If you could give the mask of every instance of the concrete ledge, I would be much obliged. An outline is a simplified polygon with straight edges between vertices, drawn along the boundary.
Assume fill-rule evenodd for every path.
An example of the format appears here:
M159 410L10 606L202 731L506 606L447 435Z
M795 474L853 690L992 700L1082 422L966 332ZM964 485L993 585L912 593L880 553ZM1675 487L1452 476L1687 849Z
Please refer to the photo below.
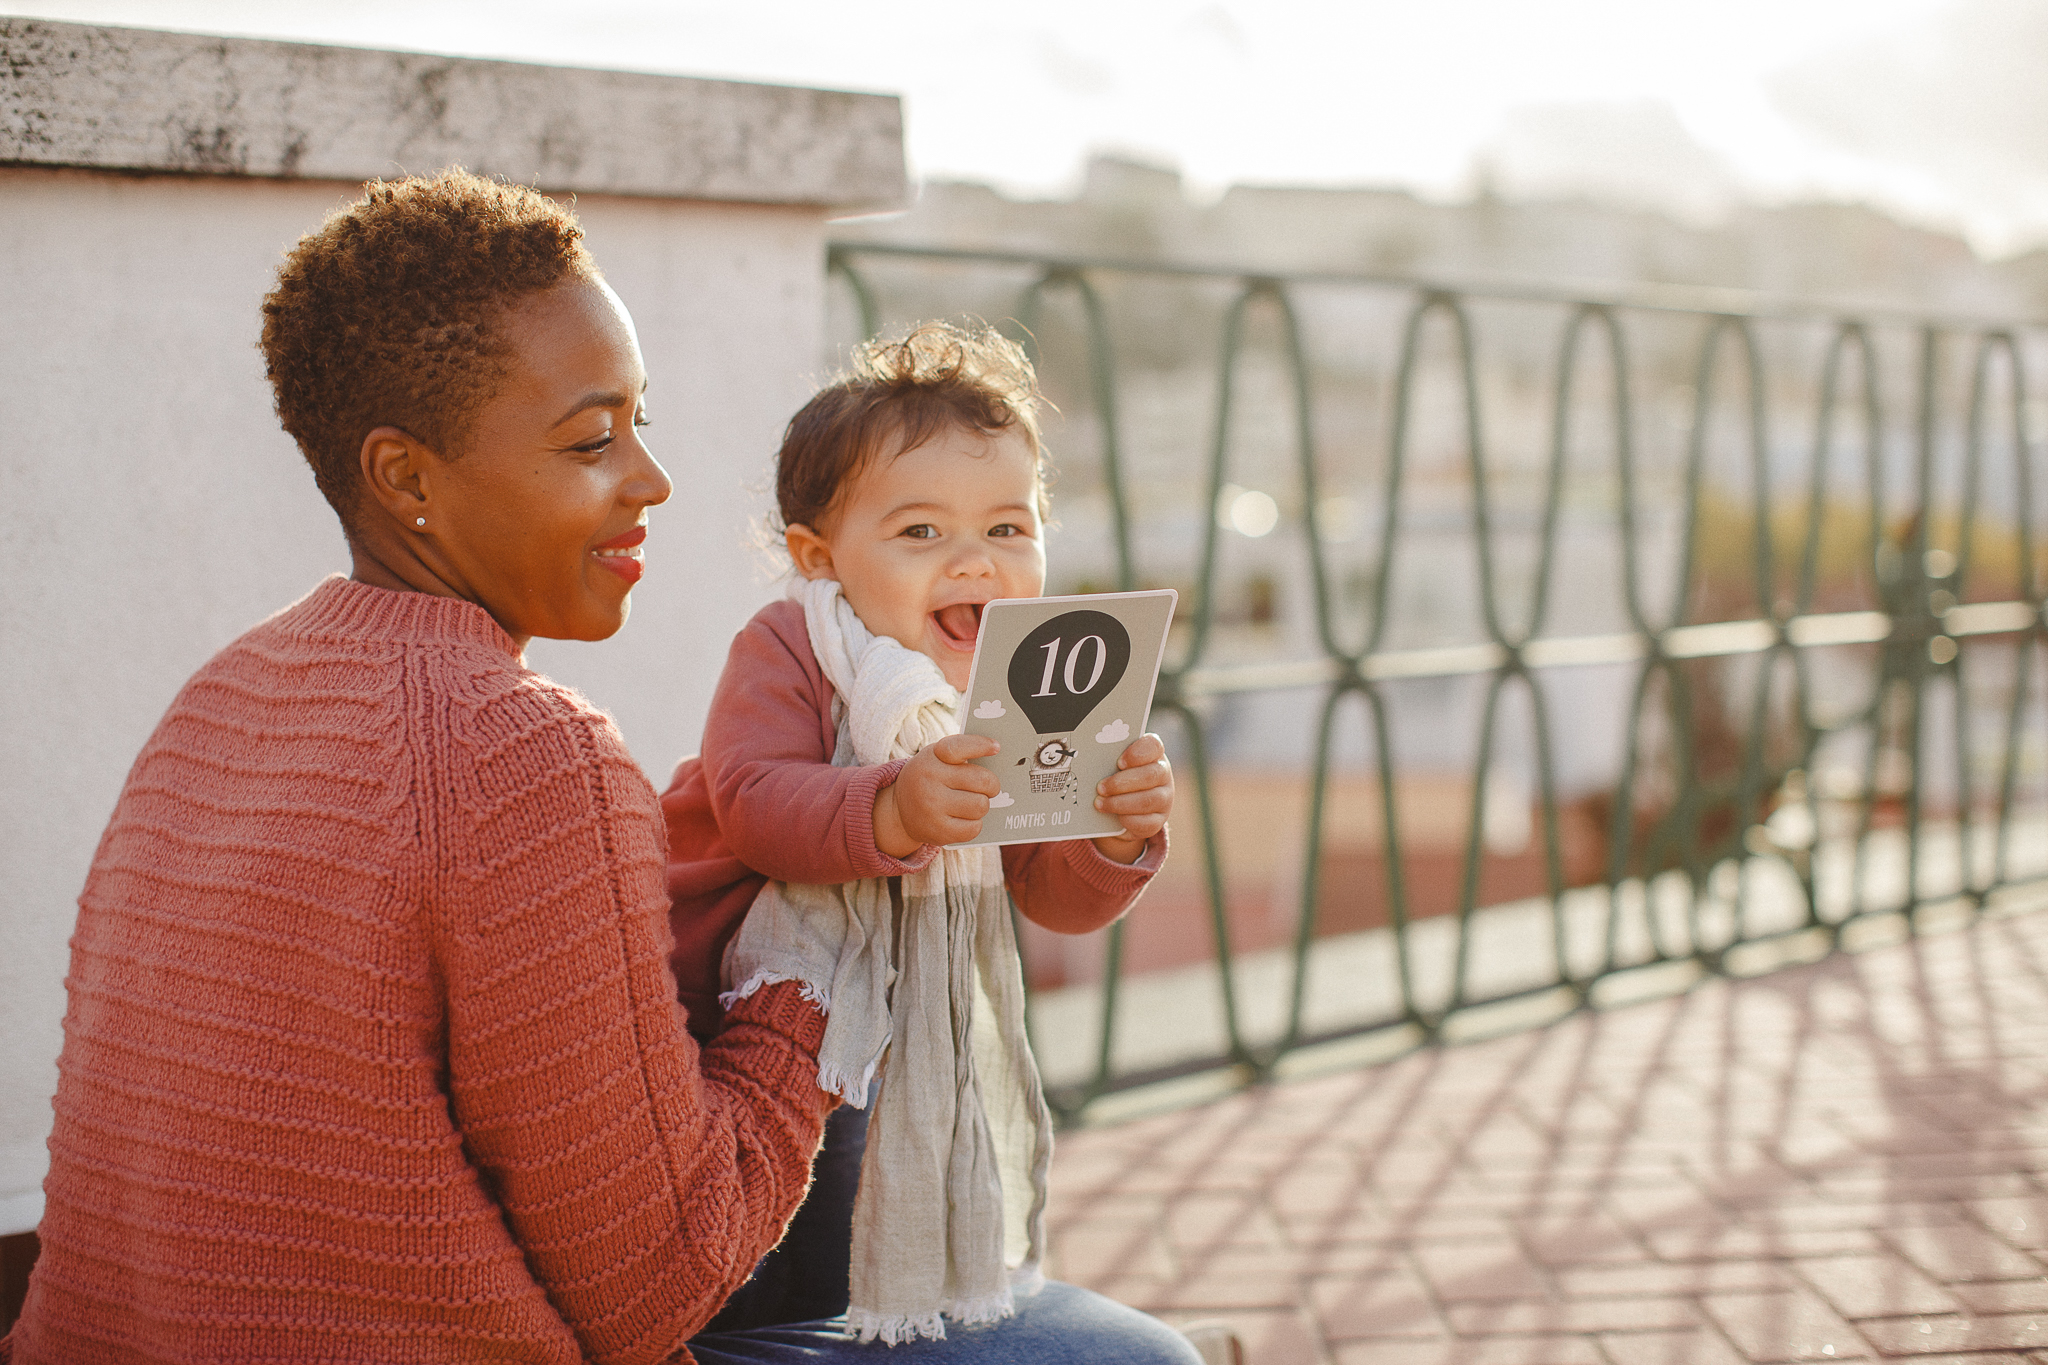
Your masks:
M355 181L454 164L557 191L860 209L892 207L906 199L900 100L891 96L42 21L0 17L0 163L131 171Z

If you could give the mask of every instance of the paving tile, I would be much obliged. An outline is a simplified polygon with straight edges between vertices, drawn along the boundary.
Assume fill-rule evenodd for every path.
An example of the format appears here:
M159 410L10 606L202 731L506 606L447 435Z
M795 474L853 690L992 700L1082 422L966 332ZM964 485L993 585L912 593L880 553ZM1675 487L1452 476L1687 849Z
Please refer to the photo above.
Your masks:
M1843 1316L1854 1319L1954 1312L1961 1307L1954 1296L1894 1253L1804 1259L1790 1263L1790 1268L1811 1285Z
M1332 1350L1338 1365L1607 1365L1591 1338L1560 1336L1513 1337L1504 1336L1481 1339L1448 1337L1430 1341L1384 1341L1335 1343ZM1262 1357L1251 1365L1267 1365Z
M1726 1291L1791 1289L1797 1287L1782 1264L1769 1261L1745 1261L1668 1263L1644 1261L1629 1265L1603 1265L1564 1268L1555 1273L1560 1293L1569 1298L1688 1295Z
M1697 1327L1701 1322L1701 1315L1691 1299L1668 1297L1630 1297L1609 1299L1575 1299L1553 1302L1517 1301L1458 1303L1447 1306L1445 1314L1453 1330L1463 1335L1482 1336L1504 1333L1529 1334L1549 1332L1579 1334Z
M1426 1285L1419 1276L1404 1268L1389 1273L1318 1278L1309 1285L1308 1300L1329 1339L1408 1337L1436 1338L1448 1330Z
M1224 1245L1251 1246L1278 1246L1285 1243L1277 1222L1256 1196L1245 1193L1201 1190L1183 1194L1167 1202L1162 1213L1171 1247L1195 1249Z
M1644 1249L1631 1227L1606 1212L1596 1211L1567 1217L1558 1216L1516 1219L1514 1225L1531 1257L1545 1266L1556 1267L1608 1262L1635 1263L1645 1259Z
M1760 1207L1739 1209L1742 1224L1780 1232L1793 1232L1949 1225L1963 1220L1964 1215L1955 1203L1943 1201L1915 1201L1845 1202L1816 1200L1812 1201L1772 1201Z
M1130 1297L1115 1296L1135 1307L1151 1311L1163 1309L1195 1310L1210 1309L1294 1309L1301 1306L1302 1290L1300 1278L1291 1274L1237 1270L1222 1272L1199 1271L1166 1280L1147 1281L1142 1288L1133 1287Z
M1955 1284L1947 1287L1964 1309L1974 1313L1995 1313L2041 1311L2048 1312L2048 1280L2014 1281Z
M1157 1230L1141 1222L1091 1220L1064 1224L1048 1233L1048 1271L1056 1277L1086 1284L1103 1275L1140 1273L1164 1276L1173 1273L1173 1263Z
M1905 1228L1887 1230L1885 1239L1937 1279L1953 1282L2038 1278L2048 1271L2040 1260L2014 1248L1983 1229L1961 1223L1950 1227L1917 1229Z
M1872 1251L1879 1247L1875 1235L1860 1229L1773 1230L1736 1223L1699 1222L1694 1224L1643 1228L1642 1236L1656 1256L1669 1261L1712 1260L1746 1260L1843 1254Z
M1376 1239L1371 1240L1298 1244L1295 1248L1295 1261L1304 1277L1329 1275L1385 1273L1407 1267L1408 1244L1396 1239Z
M1414 1256L1437 1299L1443 1303L1541 1298L1549 1296L1550 1284L1546 1276L1525 1259L1517 1247L1505 1241L1420 1244L1413 1251Z
M2024 1350L2048 1348L2048 1314L2004 1314L1891 1319L1858 1324L1875 1349L1887 1356L1997 1350Z
M1713 1328L1701 1328L1692 1330L1604 1334L1598 1341L1611 1365L1748 1365L1743 1357Z
M2005 1241L2021 1248L2037 1249L2048 1248L2048 1196L2029 1196L2025 1197L1973 1200L1968 1206L1971 1213L1988 1229Z
M2013 1171L1967 1175L1913 1178L1881 1173L1866 1175L1821 1177L1810 1182L1821 1196L1847 1202L1870 1203L1891 1200L1969 1200L2027 1196L2037 1189L2024 1173Z
M1702 1297L1702 1306L1742 1355L1751 1362L1818 1360L1867 1354L1863 1338L1816 1294L1793 1293L1717 1294Z

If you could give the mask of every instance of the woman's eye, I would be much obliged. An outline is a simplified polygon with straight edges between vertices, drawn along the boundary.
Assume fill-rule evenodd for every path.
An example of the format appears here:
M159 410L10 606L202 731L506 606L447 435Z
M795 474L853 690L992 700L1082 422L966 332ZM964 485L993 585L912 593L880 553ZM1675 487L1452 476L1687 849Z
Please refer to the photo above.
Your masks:
M616 439L612 435L608 434L597 440L572 447L575 451L593 456L602 455Z
M634 426L639 427L646 427L651 425L651 419L645 412L635 413L633 421Z

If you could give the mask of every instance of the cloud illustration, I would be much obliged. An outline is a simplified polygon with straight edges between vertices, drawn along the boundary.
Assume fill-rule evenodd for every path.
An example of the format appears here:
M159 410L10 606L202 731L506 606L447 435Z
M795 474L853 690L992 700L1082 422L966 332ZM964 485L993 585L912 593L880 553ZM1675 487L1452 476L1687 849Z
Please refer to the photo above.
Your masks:
M1102 744L1112 744L1121 743L1129 739L1131 732L1127 723L1121 719L1115 719L1094 735L1095 741Z
M990 800L990 808L994 809L1007 807L1015 804L1014 797L1007 792L1002 792Z
M983 719L995 719L1006 715L1006 709L999 700L992 698L980 703L975 709L973 713L976 718Z

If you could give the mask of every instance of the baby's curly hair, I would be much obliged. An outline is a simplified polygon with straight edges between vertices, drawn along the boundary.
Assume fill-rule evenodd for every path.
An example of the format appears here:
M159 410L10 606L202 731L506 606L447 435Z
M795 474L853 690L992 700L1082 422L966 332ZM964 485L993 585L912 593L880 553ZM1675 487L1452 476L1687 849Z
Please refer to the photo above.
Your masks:
M851 369L816 394L789 422L777 459L778 533L798 524L817 529L861 472L877 459L911 450L952 424L993 435L1017 426L1027 436L1039 469L1039 515L1046 516L1047 467L1037 413L1043 401L1031 363L1021 347L986 324L970 329L944 322L925 322L898 340L873 339L854 349Z
M497 328L505 308L572 275L599 277L574 216L564 207L526 187L495 182L454 166L434 176L372 182L358 200L332 213L320 229L301 238L280 267L276 287L263 299L262 347L278 417L313 469L319 488L348 528L360 495L359 456L364 437L377 426L396 425L448 459L462 454L464 420L489 398L509 368L510 347Z

